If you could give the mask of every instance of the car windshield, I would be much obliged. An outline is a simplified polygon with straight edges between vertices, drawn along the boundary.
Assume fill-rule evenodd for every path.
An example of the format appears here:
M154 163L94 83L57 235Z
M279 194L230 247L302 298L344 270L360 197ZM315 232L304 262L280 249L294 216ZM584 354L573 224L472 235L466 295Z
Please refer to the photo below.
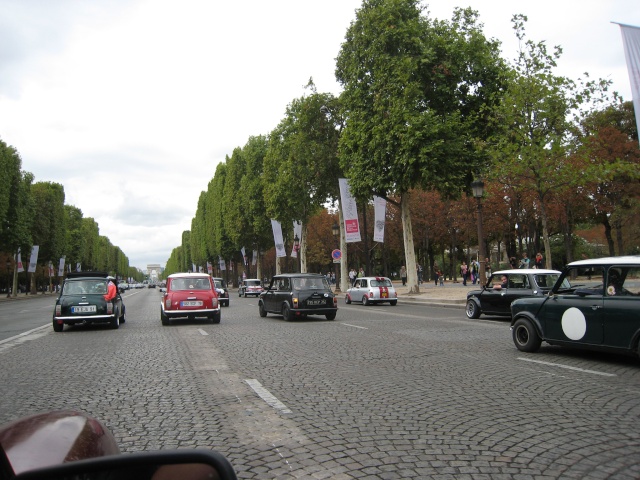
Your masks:
M559 278L560 274L535 274L534 278L537 285L542 288L552 288L555 284ZM562 288L570 288L569 282L566 277L562 285Z
M371 280L370 285L373 287L392 287L392 284L390 280L386 278L382 279L375 279Z
M105 279L88 279L86 280L67 281L64 285L62 293L63 295L94 294L99 294L103 295L107 293L107 283Z
M294 289L299 290L317 290L324 289L328 290L330 288L328 283L325 277L310 277L308 278L293 278L293 285Z
M215 288L221 289L224 288L224 285L222 281L220 280L214 280Z
M211 284L207 278L174 278L171 283L171 290L175 291L194 290L211 290Z

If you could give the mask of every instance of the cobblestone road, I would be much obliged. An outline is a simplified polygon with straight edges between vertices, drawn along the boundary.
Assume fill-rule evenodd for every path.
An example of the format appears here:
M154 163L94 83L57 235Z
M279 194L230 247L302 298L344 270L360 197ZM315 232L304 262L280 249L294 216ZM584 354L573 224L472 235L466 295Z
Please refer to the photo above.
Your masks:
M525 355L513 348L507 320L467 320L462 309L435 308L422 304L366 307L342 305L335 321L286 322L279 316L258 317L255 299L232 298L220 325L189 323L167 327L160 326L158 292L143 290L126 296L128 322L117 331L99 328L69 329L59 335L45 329L25 339L0 344L0 423L28 414L53 409L78 409L95 415L110 426L124 452L177 448L216 448L230 459L241 478L389 479L572 478L640 478L640 364L634 359L544 347L539 354Z

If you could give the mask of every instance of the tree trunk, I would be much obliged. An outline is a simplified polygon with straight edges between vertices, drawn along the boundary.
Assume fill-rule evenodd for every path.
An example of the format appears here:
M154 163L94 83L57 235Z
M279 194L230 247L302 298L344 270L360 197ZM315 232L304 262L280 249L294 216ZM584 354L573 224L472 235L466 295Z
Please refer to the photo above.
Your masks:
M614 226L616 230L616 240L618 248L618 255L624 255L623 241L622 232L622 228L621 221L617 219L614 222Z
M410 194L407 192L401 196L401 215L403 227L403 234L405 253L405 257L407 273L407 284L409 288L409 293L419 293L419 288L417 280L417 274L413 236L409 204Z
M605 214L603 217L603 222L602 222L605 228L605 237L606 237L609 249L609 256L615 256L614 241L613 243L612 232L612 228L610 222L609 224L609 219Z
M541 214L543 242L545 251L545 267L548 269L552 269L551 248L548 231L547 220L547 216L545 206L543 201L541 199Z

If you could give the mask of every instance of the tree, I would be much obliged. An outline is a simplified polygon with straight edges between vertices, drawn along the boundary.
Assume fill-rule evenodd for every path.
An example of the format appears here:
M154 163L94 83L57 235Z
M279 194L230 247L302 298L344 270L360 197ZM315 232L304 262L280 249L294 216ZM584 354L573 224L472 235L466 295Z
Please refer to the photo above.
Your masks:
M393 202L392 197L398 197L403 226L404 246L409 285L413 293L418 291L416 268L410 210L410 191L415 188L434 188L454 195L470 183L473 173L487 160L478 146L488 137L486 117L498 99L502 87L504 65L499 55L498 42L485 39L474 11L456 9L451 22L432 20L424 16L417 0L365 0L348 31L337 60L336 77L345 89L341 96L346 124L340 139L340 161L348 176L354 196L369 199L373 193Z

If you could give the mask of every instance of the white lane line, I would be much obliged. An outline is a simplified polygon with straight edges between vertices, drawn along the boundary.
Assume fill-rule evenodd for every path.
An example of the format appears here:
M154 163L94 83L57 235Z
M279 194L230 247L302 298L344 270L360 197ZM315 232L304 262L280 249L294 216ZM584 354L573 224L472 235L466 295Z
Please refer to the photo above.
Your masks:
M342 323L341 324L343 325L355 328L366 329L368 329L368 327L364 327L350 324Z
M609 373L601 372L574 367L566 365L548 362L526 358L519 357L516 359L550 366L572 370L598 375L611 377L615 377L618 375Z
M0 344L2 344L10 342L39 331L43 329L51 327L51 323L49 323L39 327L33 329L8 338L3 340L0 340Z
M274 396L255 379L245 379L245 381L266 403L272 407L278 410L282 413L292 413L292 411L285 405L281 402Z
M201 335L206 336L208 336L208 333L205 331L201 329L198 329L198 331Z

